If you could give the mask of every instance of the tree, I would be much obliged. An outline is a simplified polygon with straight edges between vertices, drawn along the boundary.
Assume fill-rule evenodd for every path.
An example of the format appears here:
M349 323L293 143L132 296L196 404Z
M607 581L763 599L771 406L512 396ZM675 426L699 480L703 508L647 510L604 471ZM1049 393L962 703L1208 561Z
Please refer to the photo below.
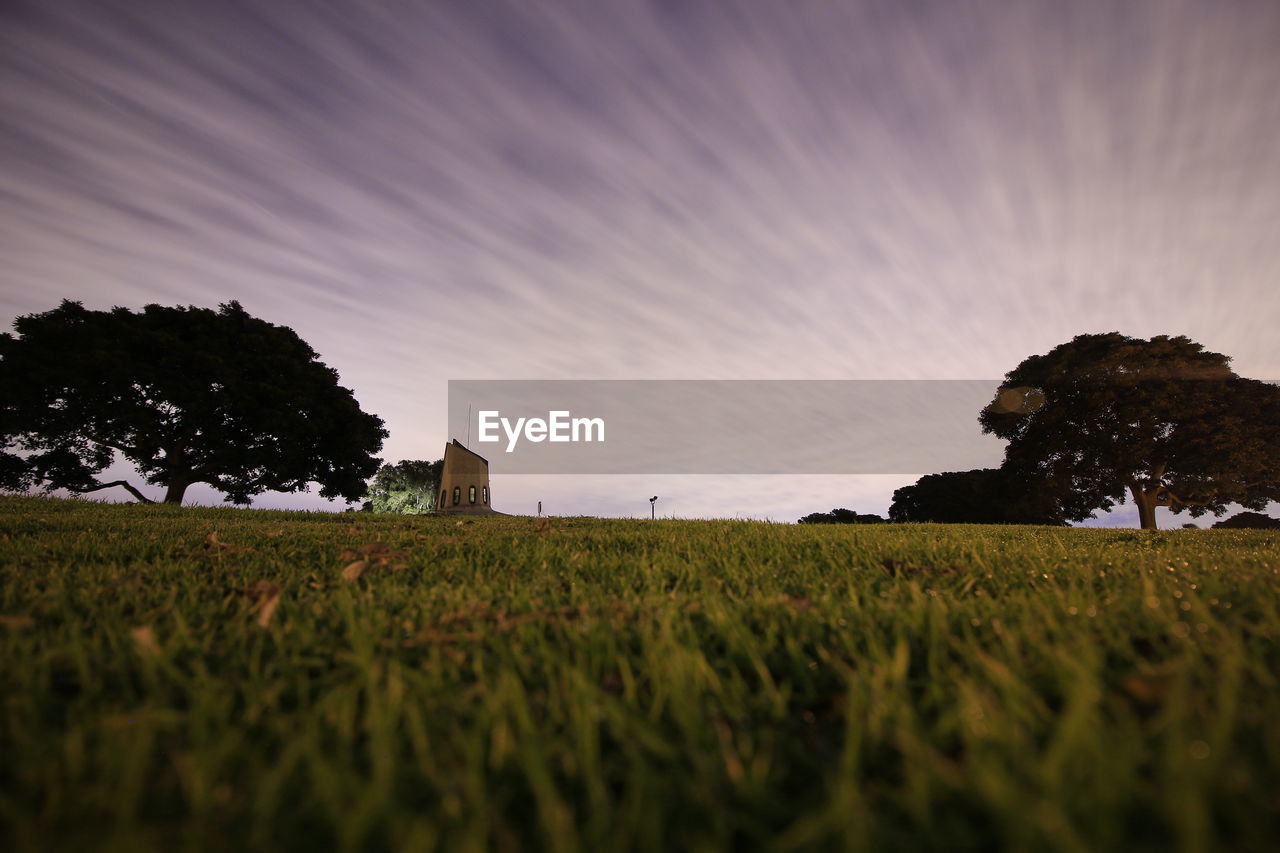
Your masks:
M1005 466L1039 483L1042 489L1060 501L1067 519L1082 520L1131 496L1138 508L1142 529L1156 529L1155 509L1162 506L1197 517L1209 511L1220 516L1232 501L1255 510L1280 497L1280 387L1236 376L1230 369L1228 356L1208 351L1186 337L1157 336L1147 340L1114 333L1081 335L1043 355L1029 357L1007 375L996 398L979 416L983 429L1008 441Z
M381 513L422 514L433 512L436 508L443 464L443 458L432 462L421 460L403 460L394 465L384 464L376 473L369 487L369 500L363 505L362 510Z
M1051 494L1036 488L1013 471L1002 469L977 469L968 471L924 475L915 484L895 490L888 518L894 522L931 522L950 523L1063 525L1066 521L1061 508Z
M885 519L877 515L871 514L860 514L853 510L845 508L836 508L827 513L812 513L799 519L797 523L804 524L867 524L884 523Z
M240 505L264 491L298 491L315 481L323 497L358 500L380 461L375 456L387 434L379 417L362 412L352 394L294 331L250 316L236 301L214 309L149 305L137 313L121 308L97 312L66 300L57 309L16 319L13 334L0 334L0 487L7 489L62 488L82 494L120 485L140 501L151 502L137 487L124 480L102 482L96 477L119 455L133 463L146 483L165 488L164 502L180 504L189 485L206 482Z

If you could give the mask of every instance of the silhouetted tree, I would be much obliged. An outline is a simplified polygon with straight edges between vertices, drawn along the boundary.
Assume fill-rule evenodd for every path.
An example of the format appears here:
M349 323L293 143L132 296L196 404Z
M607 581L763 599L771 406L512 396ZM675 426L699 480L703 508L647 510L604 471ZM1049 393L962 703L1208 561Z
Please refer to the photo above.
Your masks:
M842 508L836 508L827 513L812 513L799 519L797 523L806 524L866 524L885 523L885 519L877 515L871 514L860 514L853 510Z
M430 513L436 509L443 465L443 458L432 462L421 460L402 460L394 465L386 464L379 468L370 484L368 498L361 510L381 513L420 514Z
M1009 441L1005 462L1059 499L1069 520L1082 520L1131 496L1137 505L1142 528L1156 528L1156 506L1199 516L1210 511L1220 515L1232 501L1255 510L1280 497L1280 387L1235 376L1227 356L1209 351L1185 337L1133 338L1114 333L1079 336L1044 355L1029 357L1006 376L998 396L979 416L983 429Z
M1280 529L1280 520L1262 513L1245 511L1238 513L1228 518L1213 524L1212 529Z
M189 485L206 482L239 504L264 491L298 491L315 481L326 498L360 499L380 460L374 457L387 433L378 417L362 412L350 391L338 385L338 377L294 331L250 316L235 301L214 309L149 305L137 313L121 308L97 312L66 300L57 309L16 319L16 335L0 334L0 487L16 491L45 486L84 493L120 485L141 501L150 500L127 481L100 482L96 477L119 455L133 463L147 483L165 488L164 502L180 504Z
M1014 472L1001 469L977 469L963 472L948 472L926 475L910 486L895 490L888 518L894 522L917 522L1062 525L1066 522L1061 508L1052 495L1037 488Z

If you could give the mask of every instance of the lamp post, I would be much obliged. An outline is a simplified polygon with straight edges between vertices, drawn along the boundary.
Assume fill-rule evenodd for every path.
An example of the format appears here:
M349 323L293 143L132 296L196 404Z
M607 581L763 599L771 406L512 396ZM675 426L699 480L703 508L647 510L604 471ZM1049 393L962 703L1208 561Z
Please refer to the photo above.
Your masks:
M651 519L656 519L656 501L658 500L658 496L654 496L649 499L651 506Z

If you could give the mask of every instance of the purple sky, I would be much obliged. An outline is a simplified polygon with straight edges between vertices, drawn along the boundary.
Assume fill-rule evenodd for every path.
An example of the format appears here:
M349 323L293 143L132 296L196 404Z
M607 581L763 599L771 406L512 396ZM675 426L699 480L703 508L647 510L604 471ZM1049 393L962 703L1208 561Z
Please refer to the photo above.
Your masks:
M471 378L991 378L1081 332L1182 333L1233 357L1239 374L1280 378L1280 85L1280 2L1253 2L771 2L586 0L523 2L44 2L0 6L0 319L50 308L66 297L94 307L242 302L251 313L296 329L390 429L386 458L438 458L445 440L446 380ZM658 509L681 516L794 517L839 505L883 513L893 488L912 478L534 478L494 474L496 507L527 513L540 498L552 513L648 514L647 496L664 495ZM320 506L316 497L264 495L259 506Z

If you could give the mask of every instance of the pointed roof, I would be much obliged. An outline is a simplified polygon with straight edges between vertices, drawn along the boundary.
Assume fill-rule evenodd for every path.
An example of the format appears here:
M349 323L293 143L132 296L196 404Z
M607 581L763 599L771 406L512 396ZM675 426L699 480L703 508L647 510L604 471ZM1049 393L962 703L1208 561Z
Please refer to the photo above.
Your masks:
M488 465L488 460L468 448L455 438L451 440L448 446L457 448L457 449L473 456Z

